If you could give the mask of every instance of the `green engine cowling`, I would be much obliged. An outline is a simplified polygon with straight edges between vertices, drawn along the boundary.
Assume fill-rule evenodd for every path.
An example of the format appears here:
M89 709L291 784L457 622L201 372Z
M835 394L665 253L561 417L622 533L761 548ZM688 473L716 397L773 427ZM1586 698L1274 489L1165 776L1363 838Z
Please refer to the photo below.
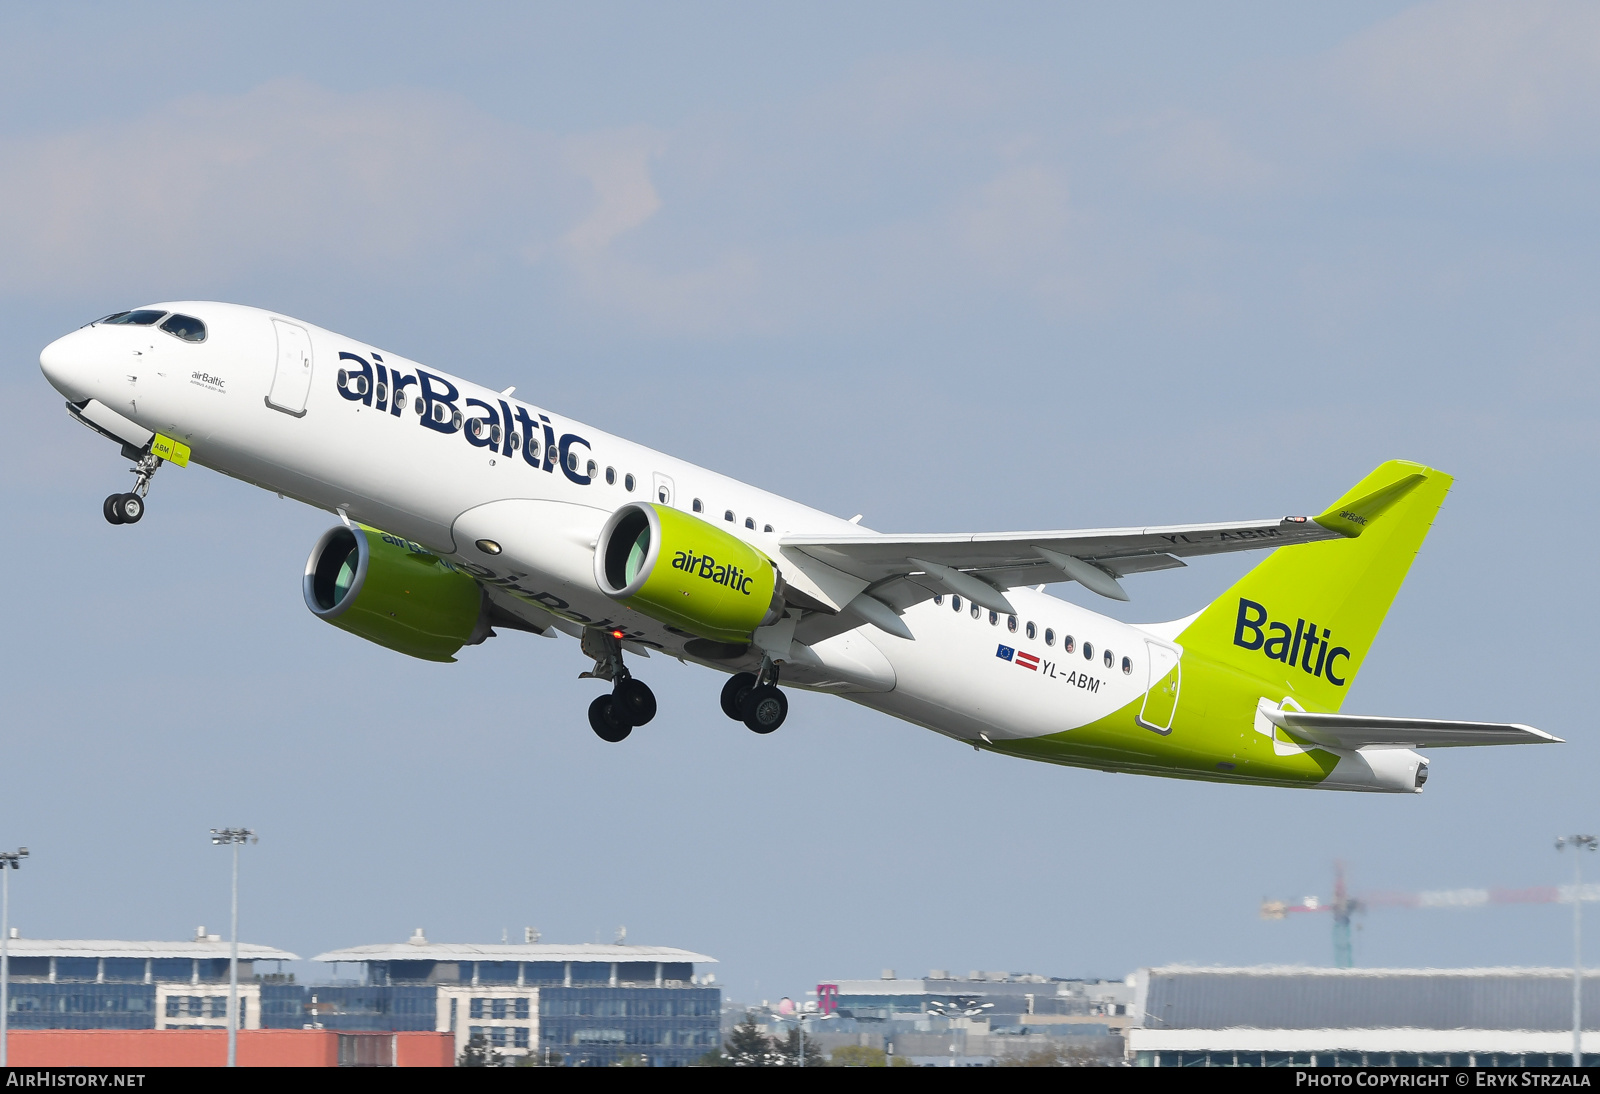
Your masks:
M760 550L708 522L666 506L634 502L620 507L604 525L595 548L595 577L601 589L618 602L691 635L721 643L748 644L755 629L780 619L783 608L783 582L774 562Z
M481 590L473 578L410 541L364 526L338 526L325 533L315 546L306 565L303 588L307 606L319 618L377 644L420 659L450 663L461 646L480 642L490 634Z

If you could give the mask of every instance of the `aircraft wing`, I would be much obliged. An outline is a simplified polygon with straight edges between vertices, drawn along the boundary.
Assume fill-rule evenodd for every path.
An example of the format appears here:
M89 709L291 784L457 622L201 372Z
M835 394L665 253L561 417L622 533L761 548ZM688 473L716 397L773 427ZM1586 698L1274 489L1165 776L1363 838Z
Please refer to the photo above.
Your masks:
M780 540L787 556L799 553L874 588L901 576L931 593L952 592L996 610L1012 610L995 591L1017 586L1073 580L1114 599L1129 599L1115 579L1134 573L1181 567L1187 557L1343 538L1349 533L1303 516L1272 520L1138 528L1021 532L860 536L790 535Z
M1511 723L1493 723L1316 713L1264 708L1263 713L1273 723L1299 737L1327 747L1348 750L1369 746L1418 748L1533 743L1563 743L1562 739L1527 725Z

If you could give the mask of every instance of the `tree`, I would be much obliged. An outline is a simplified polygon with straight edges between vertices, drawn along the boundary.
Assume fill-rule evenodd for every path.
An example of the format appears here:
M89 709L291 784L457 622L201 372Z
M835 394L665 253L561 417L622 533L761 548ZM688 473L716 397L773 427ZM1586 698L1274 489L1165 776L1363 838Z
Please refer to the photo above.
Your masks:
M808 1036L804 1041L804 1061L800 1060L801 1022L797 1022L795 1026L790 1028L786 1037L772 1039L773 1052L779 1057L779 1066L795 1066L816 1067L827 1066L813 1038Z
M760 1067L783 1066L783 1061L774 1048L772 1040L762 1033L757 1023L753 1012L747 1011L744 1021L735 1026L723 1049L724 1066L745 1067Z
M497 1067L502 1065L502 1054L488 1047L486 1039L481 1033L470 1037L457 1062L458 1067Z

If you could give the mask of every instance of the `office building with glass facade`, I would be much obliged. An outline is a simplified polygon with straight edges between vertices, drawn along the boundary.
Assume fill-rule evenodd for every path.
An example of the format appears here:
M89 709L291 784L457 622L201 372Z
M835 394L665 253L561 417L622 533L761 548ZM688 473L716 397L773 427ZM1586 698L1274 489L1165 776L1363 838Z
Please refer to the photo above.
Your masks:
M9 972L9 1024L12 1029L202 1029L227 1027L230 944L200 929L195 939L184 942L92 940L44 940L15 937L7 940ZM239 943L240 1028L253 1029L262 1027L261 992L273 980L272 963L299 959L294 954L267 946Z
M480 944L432 943L419 930L408 942L362 946L320 954L314 959L338 966L355 964L362 969L359 983L323 987L276 985L263 992L264 1023L311 1024L338 1030L439 1030L455 1034L458 1055L477 1037L485 1048L510 1057L531 1054L557 1055L569 1066L607 1065L629 1055L650 1066L683 1066L719 1047L720 992L709 974L696 974L695 964L715 963L713 958L679 949L630 945ZM306 1017L293 1022L296 1005Z

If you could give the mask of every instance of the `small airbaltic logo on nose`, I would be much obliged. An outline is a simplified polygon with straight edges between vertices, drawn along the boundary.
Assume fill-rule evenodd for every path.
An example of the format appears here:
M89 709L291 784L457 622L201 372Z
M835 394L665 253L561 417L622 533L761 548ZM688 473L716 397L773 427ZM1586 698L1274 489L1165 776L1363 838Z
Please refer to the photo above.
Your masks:
M701 578L738 591L749 596L753 579L738 566L718 565L711 555L698 556L692 552L678 551L671 564L673 568L695 574Z
M1300 667L1304 672L1327 680L1336 686L1344 686L1347 680L1337 674L1339 658L1349 659L1351 651L1341 646L1330 646L1331 635L1328 628L1319 629L1316 623L1298 619L1292 631L1287 623L1271 620L1264 604L1240 598L1233 644L1247 650L1260 650L1269 658Z

